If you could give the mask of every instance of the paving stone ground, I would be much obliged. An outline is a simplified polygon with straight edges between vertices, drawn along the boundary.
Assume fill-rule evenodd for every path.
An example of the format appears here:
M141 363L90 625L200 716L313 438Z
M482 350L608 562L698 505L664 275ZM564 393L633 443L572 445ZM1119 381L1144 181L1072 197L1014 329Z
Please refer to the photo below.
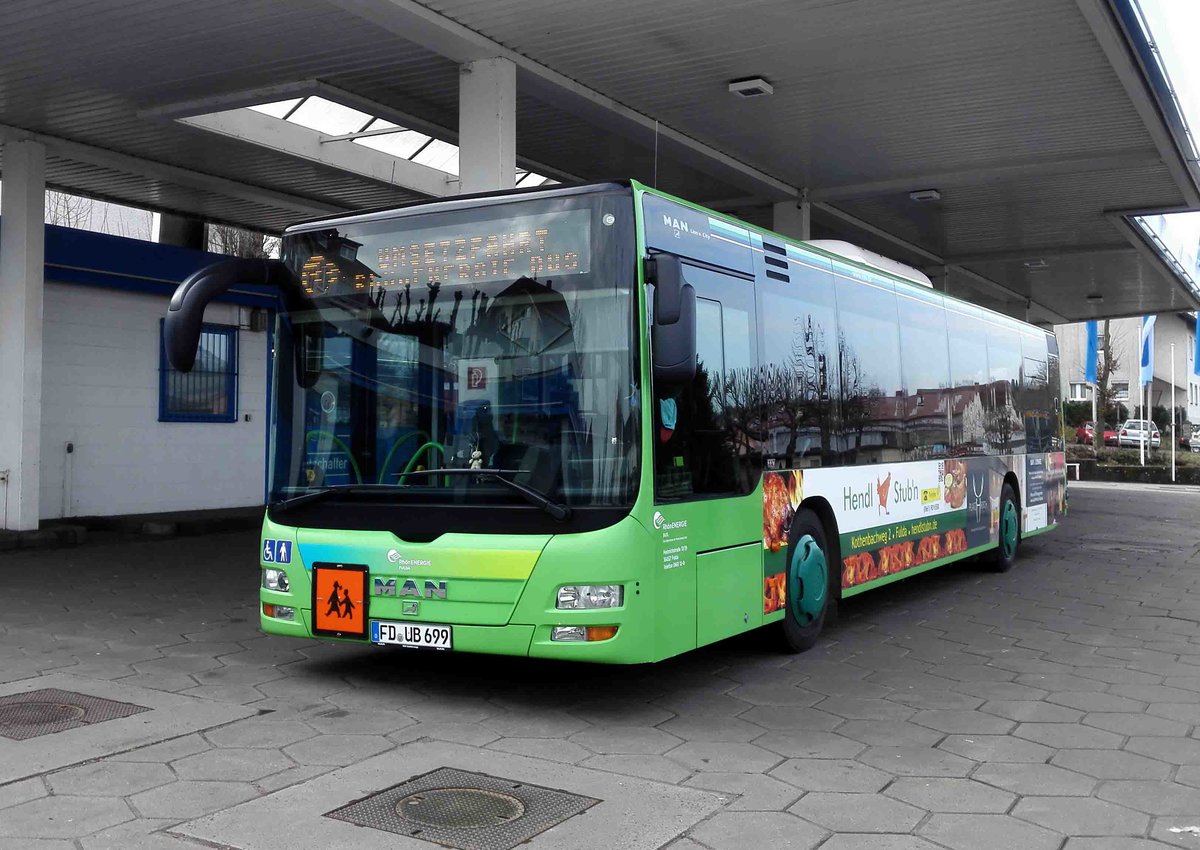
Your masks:
M68 550L0 554L0 684L59 672L258 708L259 716L0 786L0 848L197 848L171 828L419 742L447 742L640 778L719 793L724 806L665 846L677 850L766 846L841 850L1200 848L1187 826L1200 826L1200 488L1073 486L1070 514L1057 532L1028 540L1013 571L996 575L969 564L951 566L848 601L818 647L802 656L783 655L762 635L745 636L652 666L616 668L398 651L269 637L256 630L256 537L243 533L158 541L108 541Z

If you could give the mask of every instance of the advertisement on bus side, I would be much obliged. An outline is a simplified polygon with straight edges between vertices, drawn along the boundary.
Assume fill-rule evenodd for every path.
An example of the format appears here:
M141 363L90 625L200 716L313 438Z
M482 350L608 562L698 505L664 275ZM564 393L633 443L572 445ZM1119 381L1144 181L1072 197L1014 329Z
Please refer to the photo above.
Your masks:
M841 553L841 587L846 590L997 543L1004 476L1013 472L1023 497L1022 530L1028 534L1056 524L1064 508L1065 466L1062 454L1038 454L1012 457L975 457L866 466L773 471L764 474L764 614L783 609L786 598L787 546L792 516L806 497L821 496L831 505L837 518Z

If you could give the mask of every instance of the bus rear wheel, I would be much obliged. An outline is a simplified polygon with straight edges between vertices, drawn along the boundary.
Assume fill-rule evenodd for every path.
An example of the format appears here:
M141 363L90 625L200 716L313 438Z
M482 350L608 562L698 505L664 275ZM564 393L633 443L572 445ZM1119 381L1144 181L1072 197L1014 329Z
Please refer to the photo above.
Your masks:
M1020 515L1015 492L1010 483L1004 483L999 504L999 535L998 545L990 564L994 572L1007 572L1013 565L1017 556L1020 539Z
M785 595L785 614L781 627L784 649L796 653L808 650L815 644L820 634L830 607L831 588L827 541L823 524L813 512L803 509L795 515L789 539L787 581Z

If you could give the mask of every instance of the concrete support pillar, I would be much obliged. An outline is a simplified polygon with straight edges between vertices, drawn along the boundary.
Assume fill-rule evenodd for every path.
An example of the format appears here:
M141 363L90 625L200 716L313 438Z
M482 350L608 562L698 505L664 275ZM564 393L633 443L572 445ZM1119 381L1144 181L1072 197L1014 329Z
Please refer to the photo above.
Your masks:
M783 236L802 241L808 241L811 237L811 203L802 198L776 203L773 207L773 224L772 229Z
M160 244L171 245L203 251L207 251L207 235L205 222L200 219L164 213L160 217L158 240Z
M41 144L30 141L13 141L4 143L2 161L3 192L0 196L0 397L0 476L0 521L7 530L35 530L39 525L41 403L42 399L42 336L45 192L45 150Z
M516 71L514 63L507 59L493 58L475 61L461 66L459 116L459 158L460 192L467 193L514 188L516 166Z

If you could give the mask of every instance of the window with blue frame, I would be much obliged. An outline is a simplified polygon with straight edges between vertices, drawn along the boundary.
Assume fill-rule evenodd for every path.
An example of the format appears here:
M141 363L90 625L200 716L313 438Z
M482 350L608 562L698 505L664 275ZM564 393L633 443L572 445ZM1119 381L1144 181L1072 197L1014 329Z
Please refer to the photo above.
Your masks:
M160 322L160 361L159 422L237 422L237 365L238 331L237 327L212 324L203 324L195 365L190 372L184 373L173 369L167 360Z

